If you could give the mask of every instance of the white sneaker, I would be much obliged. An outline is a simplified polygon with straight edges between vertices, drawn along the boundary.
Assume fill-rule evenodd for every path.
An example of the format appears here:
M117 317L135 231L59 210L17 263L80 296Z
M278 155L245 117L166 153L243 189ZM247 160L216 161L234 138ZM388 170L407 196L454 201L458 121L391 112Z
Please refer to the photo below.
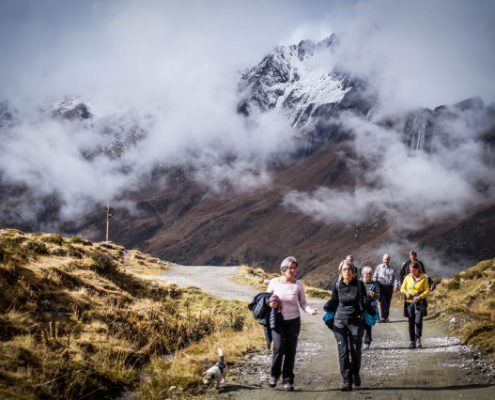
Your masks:
M285 391L294 391L294 387L293 384L289 383L284 383L283 387Z

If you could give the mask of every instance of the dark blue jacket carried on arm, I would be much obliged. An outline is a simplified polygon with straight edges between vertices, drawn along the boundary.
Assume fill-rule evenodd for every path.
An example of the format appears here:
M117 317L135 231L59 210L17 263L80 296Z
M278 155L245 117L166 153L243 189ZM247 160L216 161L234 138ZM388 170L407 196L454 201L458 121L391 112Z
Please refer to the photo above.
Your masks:
M257 294L252 301L248 306L249 310L251 310L255 319L264 326L264 331L268 349L270 348L272 341L272 337L271 330L273 329L277 330L280 325L280 323L283 319L281 312L278 311L269 306L269 300L273 293L266 292L262 292Z

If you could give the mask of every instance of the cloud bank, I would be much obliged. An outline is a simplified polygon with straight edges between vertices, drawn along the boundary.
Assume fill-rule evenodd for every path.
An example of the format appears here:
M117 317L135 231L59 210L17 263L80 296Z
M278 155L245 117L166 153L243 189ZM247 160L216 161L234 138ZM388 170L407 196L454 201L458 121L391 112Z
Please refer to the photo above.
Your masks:
M155 166L189 166L195 169L195 178L219 193L227 186L244 191L271 184L268 164L275 156L292 151L294 133L285 117L271 112L248 122L236 113L239 71L259 61L273 46L307 37L315 39L336 31L341 43L338 55L339 67L370 80L381 97L381 115L412 107L451 103L476 94L488 101L494 100L493 5L487 2L470 3L461 1L411 2L313 1L309 7L306 1L203 2L199 1L169 2L147 1L100 2L22 1L0 4L0 73L3 80L0 97L19 110L17 126L2 130L0 169L4 180L13 183L25 182L41 196L56 193L62 198L64 217L75 217L99 202L108 202L124 190L136 188ZM374 188L357 187L355 192L333 192L328 187L311 194L292 193L286 202L322 220L350 220L348 215L364 216L370 209L404 216L397 204L413 204L436 216L461 210L479 196L472 188L474 182L490 173L478 160L481 151L476 141L459 128L462 145L454 150L446 148L442 158L417 155L412 159L395 134L367 122L346 117L342 119L348 128L365 133L356 135L355 150L371 160L380 155L367 149L382 148L386 155L375 171L366 174L363 183L373 182ZM146 128L146 137L118 159L97 156L88 161L83 155L88 148L108 146L108 137L100 134L102 119L110 118L109 125L132 112L138 124ZM90 103L95 117L92 125L53 120L37 109L70 95ZM335 204L345 211L329 212ZM415 218L405 216L405 225ZM491 186L485 195L493 195Z

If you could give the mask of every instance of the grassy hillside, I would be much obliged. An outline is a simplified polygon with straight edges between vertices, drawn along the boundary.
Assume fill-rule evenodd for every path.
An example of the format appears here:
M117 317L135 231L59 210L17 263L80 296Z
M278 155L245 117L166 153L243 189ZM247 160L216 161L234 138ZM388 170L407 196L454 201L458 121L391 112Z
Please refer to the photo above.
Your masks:
M449 329L466 343L491 354L495 361L495 259L481 261L472 267L449 278L442 279L437 288L432 294L429 301L433 310L443 319L449 322Z
M154 273L167 268L168 264L150 256L109 243L92 243L77 237L65 238L55 234L24 234L16 229L0 230L0 398L17 399L68 399L115 398L125 391L134 391L140 398L151 399L184 397L201 394L203 390L200 383L201 372L215 361L215 348L223 347L229 362L234 362L244 353L262 344L260 329L247 313L244 303L216 299L195 288L181 289L174 285L161 285L140 279L139 274Z
M269 273L265 272L262 268L255 268L244 265L240 267L240 268L238 273L234 276L232 280L239 283L246 284L253 286L262 291L266 290L269 280L277 276L281 276L279 274ZM322 289L309 286L305 284L305 292L308 297L318 298L323 299L329 298L330 292Z

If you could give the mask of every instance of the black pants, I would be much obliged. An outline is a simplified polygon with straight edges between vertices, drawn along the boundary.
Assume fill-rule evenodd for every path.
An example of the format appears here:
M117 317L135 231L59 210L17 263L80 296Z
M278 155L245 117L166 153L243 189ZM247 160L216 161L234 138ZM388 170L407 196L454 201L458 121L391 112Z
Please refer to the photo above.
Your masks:
M364 326L363 321L359 320L351 321L339 320L335 320L333 331L338 345L339 361L340 369L343 380L346 383L352 383L353 379L353 376L359 375L361 363L361 348Z
M365 324L364 325L364 336L363 340L365 344L371 344L372 340L372 326Z
M412 303L406 303L406 308L409 325L409 331L410 341L414 341L422 336L422 331L424 311L424 303L418 303L416 304Z
M297 346L298 337L300 330L300 318L290 320L286 320L280 323L278 329L272 329L273 347L273 351L271 371L271 376L278 378L282 374L284 383L294 383L294 375L293 371Z
M394 287L393 285L384 285L380 284L380 304L381 318L384 319L388 319L389 315L390 306L393 293Z

